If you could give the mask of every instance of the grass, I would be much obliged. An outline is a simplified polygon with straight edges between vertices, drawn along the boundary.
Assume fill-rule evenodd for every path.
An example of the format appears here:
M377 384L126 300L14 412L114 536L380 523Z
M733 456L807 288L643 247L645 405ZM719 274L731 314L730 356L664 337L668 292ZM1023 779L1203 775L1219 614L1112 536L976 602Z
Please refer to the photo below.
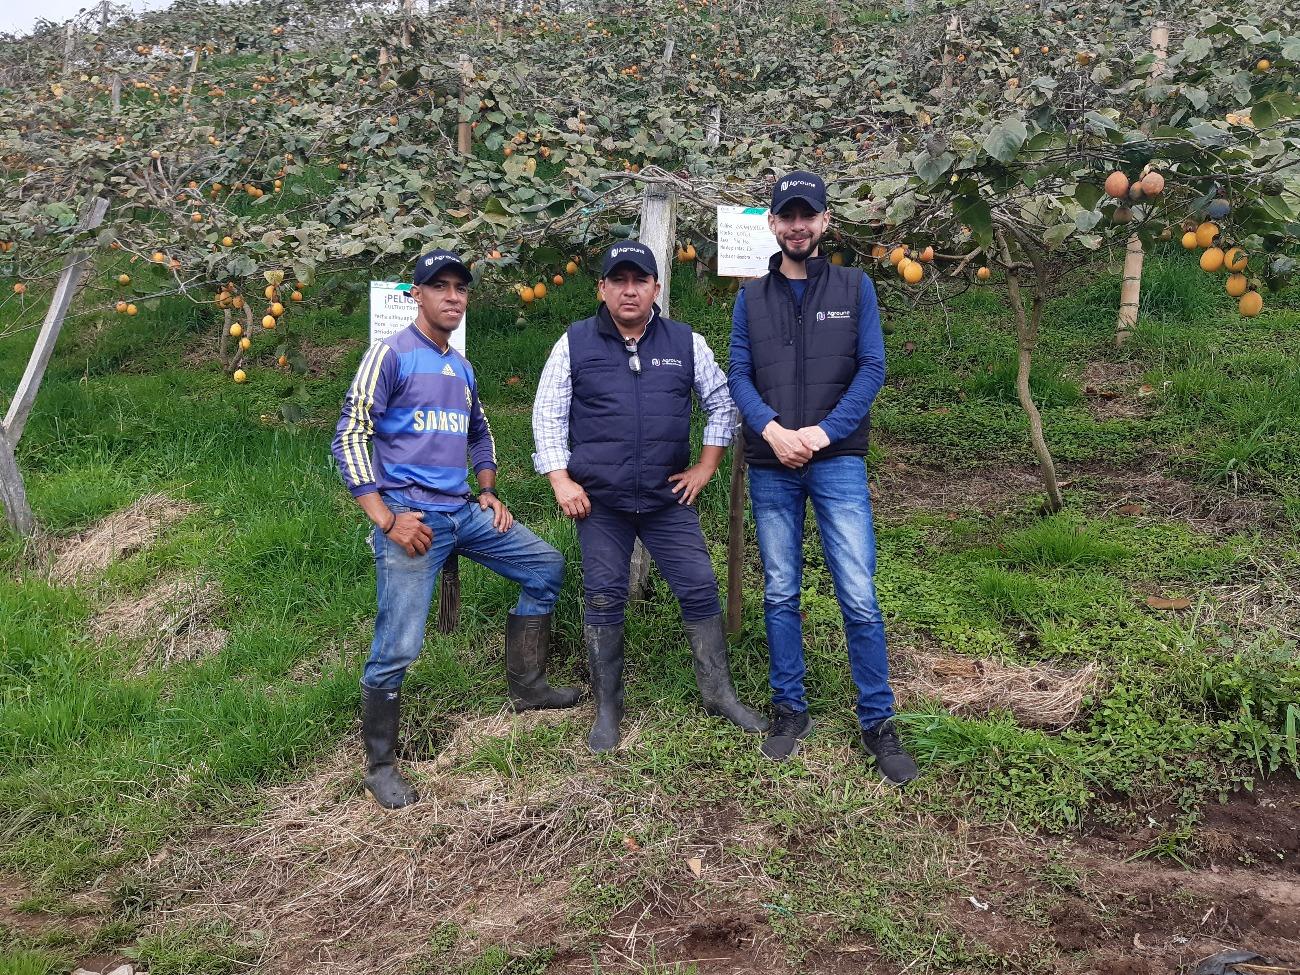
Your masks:
M967 891L947 867L963 855L952 821L1068 834L1115 803L1194 805L1235 782L1296 766L1300 692L1294 648L1280 628L1244 627L1214 608L1214 588L1253 582L1260 559L1293 565L1300 508L1300 441L1286 421L1300 410L1293 311L1240 320L1184 270L1179 252L1154 252L1141 324L1122 354L1110 348L1110 313L1096 310L1118 278L1091 270L1050 302L1033 384L1063 476L1077 478L1067 511L1043 519L1032 494L993 511L973 502L959 513L882 511L877 584L898 654L920 646L1029 664L1101 664L1105 676L1074 726L1061 733L1022 727L1008 715L953 716L932 700L909 703L900 722L927 774L905 797L880 790L852 750L851 692L834 594L818 547L810 545L805 575L808 683L819 728L806 760L772 767L748 741L700 715L677 610L661 578L629 620L628 710L639 739L612 760L585 757L581 715L484 737L457 757L448 773L508 793L570 780L594 783L601 802L573 810L592 838L590 858L568 864L567 943L598 947L614 920L684 893L678 851L694 837L761 877L762 909L790 959L859 943L902 965L925 955L927 971L988 971L1008 964L996 948L951 925L936 906ZM211 823L257 824L268 788L303 778L355 725L358 674L374 616L373 570L362 521L340 486L326 453L333 419L366 337L360 279L333 281L259 346L246 388L188 354L216 333L211 310L169 300L145 308L129 325L87 314L70 323L19 451L35 511L47 530L66 536L154 490L198 505L155 544L75 587L54 587L30 569L16 540L0 541L0 865L47 905L89 888L112 891L94 932L35 935L0 926L0 972L60 972L81 952L127 948L156 974L240 971L266 947L255 931L214 925L163 925L147 859ZM1033 463L1012 386L1013 341L999 293L983 288L959 297L946 318L929 310L894 313L889 386L874 411L873 469L908 463L937 477L996 478L1007 466ZM567 322L590 311L591 279L579 273L516 323L516 308L483 301L470 313L469 348L498 440L504 496L517 516L565 554L571 567L556 617L555 680L583 680L577 539L530 465L529 407L540 363ZM500 578L464 563L462 627L450 636L432 633L407 682L407 757L434 758L462 719L493 715L502 707L501 622L516 594ZM90 639L87 624L109 600L145 591L172 575L203 573L221 593L213 623L231 633L224 650L211 658L135 673L139 641ZM1212 534L1170 515L1121 515L1089 473L1163 455L1204 495L1235 488L1284 513L1250 532ZM425 954L412 971L544 972L552 950L491 943L430 916ZM1157 390L1138 419L1096 417L1083 390L1083 370L1096 361L1127 365ZM732 650L741 697L765 699L766 649L751 525L744 628ZM678 274L672 304L725 358L730 293ZM717 570L725 569L726 465L699 504ZM284 376L266 364L283 342L306 350L348 345L307 379ZM12 388L33 335L3 339L0 388ZM1189 595L1196 614L1160 614L1144 604L1150 592ZM279 403L300 403L302 422L283 423ZM1190 832L1161 852L1181 857L1194 842ZM637 837L643 853L631 866L621 838ZM651 959L643 971L676 971L676 961Z

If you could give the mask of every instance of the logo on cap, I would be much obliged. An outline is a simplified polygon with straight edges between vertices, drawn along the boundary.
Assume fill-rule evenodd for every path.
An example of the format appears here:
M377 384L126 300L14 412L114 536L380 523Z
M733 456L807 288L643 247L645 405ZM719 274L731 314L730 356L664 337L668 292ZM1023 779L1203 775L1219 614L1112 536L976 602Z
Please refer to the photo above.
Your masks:
M783 180L780 184L780 190L784 191L784 190L788 189L789 185L789 181Z
M425 266L431 266L440 259L437 257L429 257L425 259Z
M610 257L616 257L624 253L641 253L639 248L628 246L616 247L611 251Z

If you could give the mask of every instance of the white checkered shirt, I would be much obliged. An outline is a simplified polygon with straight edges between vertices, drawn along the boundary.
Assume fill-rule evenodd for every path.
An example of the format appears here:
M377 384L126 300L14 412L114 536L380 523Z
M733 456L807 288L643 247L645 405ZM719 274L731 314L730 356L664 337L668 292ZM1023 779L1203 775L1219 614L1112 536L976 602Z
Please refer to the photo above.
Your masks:
M555 343L541 375L534 403L532 422L536 451L533 455L535 470L541 474L567 468L569 459L569 421L572 393L572 380L567 332ZM699 333L692 333L695 364L693 386L707 417L702 439L703 445L725 447L731 444L739 415L728 391L727 380L705 339Z

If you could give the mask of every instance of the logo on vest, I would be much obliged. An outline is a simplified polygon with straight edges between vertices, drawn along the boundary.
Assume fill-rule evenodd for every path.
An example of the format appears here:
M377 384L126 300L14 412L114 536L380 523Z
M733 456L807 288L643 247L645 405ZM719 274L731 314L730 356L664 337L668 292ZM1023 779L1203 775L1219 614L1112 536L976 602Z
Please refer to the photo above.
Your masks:
M835 320L845 320L849 319L851 314L849 310L833 310L831 311L818 311L816 314L816 321Z
M653 358L651 361L652 366L657 367L662 366L672 366L680 368L682 367L682 360L675 358Z

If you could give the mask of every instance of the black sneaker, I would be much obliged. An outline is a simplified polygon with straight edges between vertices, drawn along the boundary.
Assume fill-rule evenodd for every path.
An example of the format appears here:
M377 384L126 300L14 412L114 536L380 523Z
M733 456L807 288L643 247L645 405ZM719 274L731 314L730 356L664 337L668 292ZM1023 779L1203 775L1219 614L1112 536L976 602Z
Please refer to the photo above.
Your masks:
M798 753L801 741L809 737L813 729L813 722L807 711L795 711L778 705L775 709L775 717L766 738L760 747L763 755L772 760L782 761L792 757Z
M863 729L861 733L862 744L867 753L872 756L882 777L891 784L900 786L915 779L919 773L915 762L902 746L892 719L885 719L869 730Z

